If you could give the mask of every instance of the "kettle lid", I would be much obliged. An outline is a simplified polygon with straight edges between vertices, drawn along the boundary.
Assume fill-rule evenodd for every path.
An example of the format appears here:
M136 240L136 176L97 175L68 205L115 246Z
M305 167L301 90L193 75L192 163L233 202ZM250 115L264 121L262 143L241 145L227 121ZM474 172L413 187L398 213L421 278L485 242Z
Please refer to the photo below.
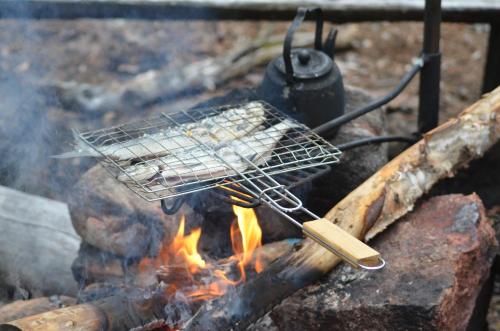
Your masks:
M328 55L321 51L310 48L296 48L291 50L290 57L293 70L293 78L301 80L320 78L330 73L333 67L333 60ZM283 74L287 74L285 62L283 57L277 57L274 62L273 60L275 68L279 70Z

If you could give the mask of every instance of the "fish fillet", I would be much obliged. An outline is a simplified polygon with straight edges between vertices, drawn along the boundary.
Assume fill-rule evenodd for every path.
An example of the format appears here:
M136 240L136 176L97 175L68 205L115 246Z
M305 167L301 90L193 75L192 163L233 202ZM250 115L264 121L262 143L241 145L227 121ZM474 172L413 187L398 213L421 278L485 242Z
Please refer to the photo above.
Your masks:
M54 156L56 158L87 157L100 157L105 156L118 161L152 157L159 157L180 149L185 149L197 144L190 136L194 136L209 145L216 145L242 137L256 130L265 121L265 112L262 103L254 101L237 108L232 108L217 115L208 117L198 122L188 123L153 134L145 134L139 138L97 147L97 150L91 147L76 134L74 134L77 148L73 151Z
M234 175L239 171L245 171L249 166L247 159L259 166L267 161L276 145L288 130L300 126L291 120L285 119L284 121L252 135L244 137L214 149L212 153L202 146L197 146L181 154L173 154L127 167L124 172L118 175L117 179L124 182L131 181L149 181L159 176L170 186L183 182L187 182L221 176L229 176Z

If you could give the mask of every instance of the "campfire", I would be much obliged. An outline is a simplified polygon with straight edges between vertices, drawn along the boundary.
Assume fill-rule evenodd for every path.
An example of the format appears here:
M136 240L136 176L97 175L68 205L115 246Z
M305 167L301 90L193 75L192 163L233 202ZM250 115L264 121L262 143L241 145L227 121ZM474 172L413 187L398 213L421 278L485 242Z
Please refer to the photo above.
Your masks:
M206 301L225 294L228 288L246 281L248 269L258 273L265 267L261 259L259 249L262 245L262 232L258 223L256 213L251 209L246 209L242 207L232 206L237 219L231 224L230 233L232 248L235 254L221 261L208 261L199 253L197 246L203 229L199 228L193 229L189 234L185 233L185 217L182 216L178 231L172 242L163 244L156 258L145 258L140 261L139 266L140 272L148 274L156 273L158 278L167 284L165 292L168 296L177 295L185 296L190 301Z
M41 79L13 84L9 81L4 103L26 105L32 100L15 91L30 94L23 84L50 99L28 111L29 120L21 134L11 118L0 124L0 133L16 141L0 163L0 184L0 202L0 293L9 299L0 303L0 331L22 330L139 331L168 330L259 330L390 329L461 330L484 328L484 316L491 292L491 274L498 246L495 231L498 220L498 175L491 170L500 164L500 87L439 123L441 86L440 1L426 0L422 51L408 61L391 90L384 97L350 86L350 58L340 53L357 43L346 42L334 26L323 35L326 25L321 8L299 8L287 31L284 26L261 32L220 56L183 64L181 69L117 65L121 80L102 86L65 81L47 83ZM35 176L42 184L63 177L55 196L22 192ZM418 74L420 79L418 103L387 109L383 107L403 92L407 101L414 88L405 89ZM78 125L47 126L38 116L44 108L48 119L60 118L60 107ZM49 148L38 150L45 135L30 134L37 128L52 135ZM259 82L244 78L232 87L233 79L253 71L262 74ZM314 20L314 30L306 26L308 33L297 32L306 19ZM141 39L125 27L128 40L138 44ZM20 75L33 64L20 63L15 69ZM232 90L222 96L217 88L225 84ZM10 52L0 48L0 69L2 57ZM406 122L403 129L393 130L400 122ZM63 37L71 43L71 31ZM17 181L26 171L30 176Z

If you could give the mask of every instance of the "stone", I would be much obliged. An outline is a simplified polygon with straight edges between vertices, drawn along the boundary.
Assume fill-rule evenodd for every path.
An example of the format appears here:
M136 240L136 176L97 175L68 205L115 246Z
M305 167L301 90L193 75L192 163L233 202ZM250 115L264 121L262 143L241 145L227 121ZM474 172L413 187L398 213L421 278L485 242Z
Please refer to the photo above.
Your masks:
M478 196L474 194L468 196L452 195L434 197L418 206L415 210L379 236L371 243L382 255L388 264L382 271L371 272L355 270L343 263L322 281L303 289L286 299L250 328L255 331L264 328L270 330L425 330L465 330L472 325L479 325L477 319L484 321L484 315L478 317L477 310L486 311L481 307L476 307L478 297L488 278L497 248L494 231Z
M151 203L144 200L116 180L101 166L97 165L86 172L76 184L68 202L74 228L85 242L103 251L127 258L136 258L156 254L163 239L174 235L177 228L178 217L166 215L162 212L159 202Z

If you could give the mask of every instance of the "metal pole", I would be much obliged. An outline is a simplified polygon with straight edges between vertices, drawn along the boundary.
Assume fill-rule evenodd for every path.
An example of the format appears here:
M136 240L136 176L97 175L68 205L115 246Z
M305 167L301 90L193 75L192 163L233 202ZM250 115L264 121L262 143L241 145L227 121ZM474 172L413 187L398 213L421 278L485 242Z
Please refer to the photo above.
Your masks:
M438 125L439 113L440 79L441 56L440 49L441 2L442 0L425 0L424 23L423 57L425 62L420 75L419 108L418 121L418 129L419 133L424 133L432 129Z
M482 92L485 93L491 91L500 85L500 23L496 22L492 22L490 25L490 30L488 48L488 53L485 67L483 85Z

